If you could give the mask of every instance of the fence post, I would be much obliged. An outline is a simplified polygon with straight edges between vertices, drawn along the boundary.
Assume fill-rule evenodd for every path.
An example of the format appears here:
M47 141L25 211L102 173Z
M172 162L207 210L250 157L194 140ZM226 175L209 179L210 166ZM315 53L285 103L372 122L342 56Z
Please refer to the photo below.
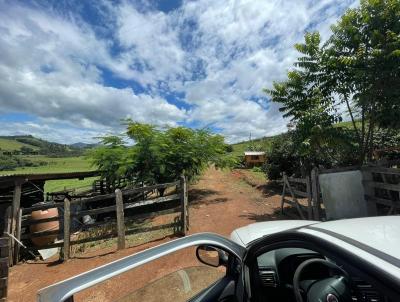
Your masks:
M117 227L118 237L118 250L126 248L125 247L125 235L124 214L124 208L122 191L120 189L116 189L115 191L116 205Z
M70 212L70 201L67 197L64 200L64 245L63 250L64 248L63 255L63 260L66 261L69 259L70 253L70 221L71 217Z
M22 186L21 182L16 182L15 185L13 195L12 211L10 235L11 234L15 236L16 235L17 223L17 218L20 208L20 204L21 196ZM12 251L12 255L10 255L10 259L12 259L9 265L13 265L13 261L15 258L15 246L19 244L13 241L15 240L11 240L10 249Z
M310 177L308 174L306 177L306 182L307 200L307 205L308 215L308 219L311 220L313 216L312 201L312 197L311 182Z
M320 194L319 190L318 173L318 167L317 169L316 167L312 169L311 174L312 195L314 218L316 220L320 220Z
M15 234L15 236L19 241L21 238L21 231L22 213L22 209L19 209L18 213L17 214ZM13 258L14 264L18 264L19 258L20 246L18 242L15 242L14 251L14 260Z
M12 206L8 206L10 207L7 207L6 212L4 218L5 225L4 226L4 231L10 234L11 234L12 214ZM13 260L12 255L12 249L11 240L12 240L10 236L8 236L8 242L7 246L8 251L7 253L8 257L7 262L8 260L8 264L11 268Z
M180 180L181 194L181 216L182 230L182 234L185 235L187 234L188 226L187 221L188 223L188 219L187 200L187 188L186 177L183 175L182 175Z
M10 242L9 238L5 237L4 238L0 238L0 301L6 301L7 297L7 285L8 281L9 263L9 242Z

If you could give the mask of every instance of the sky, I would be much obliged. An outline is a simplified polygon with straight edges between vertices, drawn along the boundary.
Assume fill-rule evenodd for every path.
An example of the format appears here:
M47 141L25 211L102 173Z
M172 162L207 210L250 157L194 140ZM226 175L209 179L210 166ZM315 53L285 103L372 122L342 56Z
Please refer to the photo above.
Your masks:
M318 30L324 40L329 37L330 27L347 9L358 5L358 0L201 0L197 1L169 0L106 1L102 0L6 1L0 0L0 135L14 135L29 134L60 143L94 142L99 135L122 133L121 119L130 118L135 121L155 124L161 127L181 125L194 128L208 128L225 136L227 141L231 143L257 137L274 135L286 131L287 122L279 111L279 104L270 102L262 88L271 88L273 81L282 81L298 55L292 46L302 41L305 32Z

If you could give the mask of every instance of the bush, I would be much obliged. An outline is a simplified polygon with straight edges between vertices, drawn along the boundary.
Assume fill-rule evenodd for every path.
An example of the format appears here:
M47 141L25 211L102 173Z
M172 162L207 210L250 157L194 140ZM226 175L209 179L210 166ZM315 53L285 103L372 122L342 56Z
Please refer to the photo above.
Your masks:
M357 147L355 140L353 131L343 129L343 130L331 136L326 132L322 134L325 137L316 142L311 142L303 137L301 133L295 130L279 136L273 140L270 151L267 154L267 158L263 167L269 179L274 180L281 178L283 171L288 175L294 175L300 177L310 173L312 168L321 166L327 168L353 165L357 163L357 155L356 151ZM318 147L309 147L311 145Z
M266 153L266 161L263 168L269 180L276 180L282 177L281 176L282 172L286 172L288 175L297 174L300 172L300 158L297 154L295 146L292 139L291 134L287 133L279 136L273 139L270 150Z

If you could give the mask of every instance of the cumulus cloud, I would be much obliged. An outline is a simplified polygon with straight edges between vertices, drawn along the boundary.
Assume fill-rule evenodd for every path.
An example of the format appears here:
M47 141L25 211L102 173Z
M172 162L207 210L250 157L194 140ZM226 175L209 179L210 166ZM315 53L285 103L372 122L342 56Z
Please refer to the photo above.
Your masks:
M35 131L38 135L55 139L69 137L74 142L104 131L119 131L119 119L129 117L137 121L166 125L185 124L189 125L214 126L232 142L246 139L250 133L255 137L285 132L286 122L278 111L279 104L271 104L261 90L272 85L273 81L282 80L297 56L292 46L301 40L306 31L320 30L324 38L329 37L329 27L347 8L356 4L355 0L261 1L238 0L224 1L184 1L177 9L163 12L142 1L131 2L125 1L113 5L101 1L101 9L92 6L100 21L83 17L81 10L73 10L67 5L52 9L30 4L0 2L0 113L23 112L33 115L42 126L40 131L27 122L15 122L13 133L27 127L26 132ZM2 134L12 133L11 127L3 127Z

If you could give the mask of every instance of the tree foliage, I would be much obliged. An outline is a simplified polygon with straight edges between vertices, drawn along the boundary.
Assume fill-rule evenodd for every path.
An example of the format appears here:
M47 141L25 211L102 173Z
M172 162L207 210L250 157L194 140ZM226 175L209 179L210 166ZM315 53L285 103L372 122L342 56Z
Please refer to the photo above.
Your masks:
M120 137L110 136L102 138L102 145L92 151L89 155L94 165L103 172L103 177L113 180L119 177L125 177L138 183L145 183L149 184L170 182L178 179L184 173L190 180L199 175L210 163L220 167L230 166L232 159L226 153L227 147L222 136L214 134L205 129L196 130L183 127L171 127L161 130L153 125L127 121L127 137L133 141L133 145L126 145Z
M371 159L372 151L376 146L375 134L382 129L396 129L400 128L400 52L400 0L362 0L358 8L348 10L332 28L332 35L325 44L321 46L321 39L318 32L306 33L304 43L294 45L299 54L292 70L288 72L287 80L273 84L273 88L265 90L272 100L280 104L285 117L290 118L294 130L292 136L300 160L313 165L321 163L321 159L330 159L329 164L361 163ZM347 129L336 125L344 117L351 119L353 128L351 132Z

